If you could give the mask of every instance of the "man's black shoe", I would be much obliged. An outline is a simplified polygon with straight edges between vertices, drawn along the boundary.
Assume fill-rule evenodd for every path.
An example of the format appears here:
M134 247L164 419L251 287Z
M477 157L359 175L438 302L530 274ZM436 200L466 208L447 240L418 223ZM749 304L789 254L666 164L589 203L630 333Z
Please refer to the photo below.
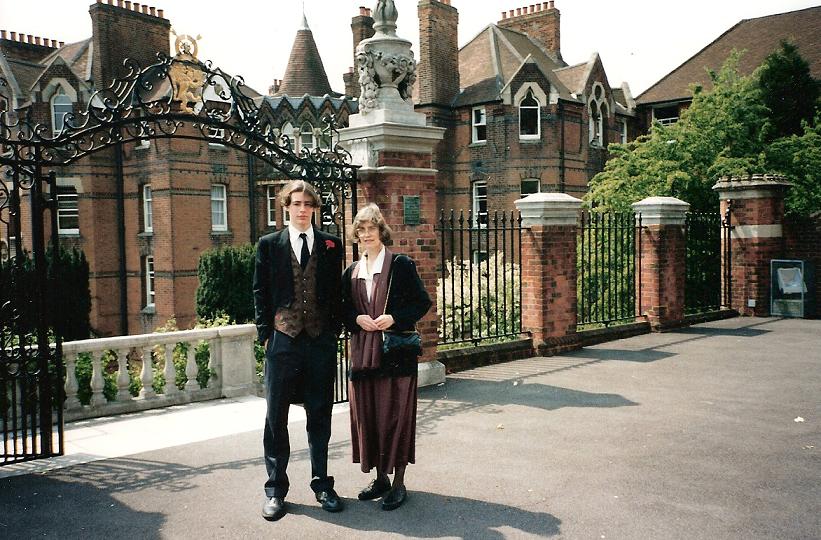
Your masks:
M386 497L382 501L381 505L383 510L389 511L399 508L404 502L407 496L407 492L405 486L401 485L390 490Z
M265 519L271 521L276 521L285 515L286 511L284 498L280 497L272 497L267 499L263 506L262 514Z
M389 481L378 478L374 480L364 489L358 494L358 499L363 501L376 499L381 497L390 491L391 485Z
M337 493L331 487L327 490L316 493L316 499L321 505L323 509L329 512L338 512L343 510L343 504Z

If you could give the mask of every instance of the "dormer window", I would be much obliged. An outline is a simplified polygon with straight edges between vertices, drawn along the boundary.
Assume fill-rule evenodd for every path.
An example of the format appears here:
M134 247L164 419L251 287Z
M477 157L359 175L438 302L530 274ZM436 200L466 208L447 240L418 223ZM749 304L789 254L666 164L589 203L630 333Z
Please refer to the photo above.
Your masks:
M65 115L73 112L73 104L71 98L67 95L62 87L58 87L57 91L51 100L52 123L53 131L55 135L59 134L65 126Z
M534 95L531 88L519 105L519 117L520 139L540 139L540 104Z

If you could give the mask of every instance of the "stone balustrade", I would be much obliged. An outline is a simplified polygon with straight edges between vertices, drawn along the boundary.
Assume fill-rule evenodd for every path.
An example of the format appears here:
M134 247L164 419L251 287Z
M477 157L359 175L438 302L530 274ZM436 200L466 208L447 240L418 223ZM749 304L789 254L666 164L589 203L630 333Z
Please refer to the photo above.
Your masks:
M257 375L254 348L257 329L251 324L212 328L75 341L63 343L63 354L66 371L65 388L65 417L67 421L139 411L204 400L245 395L261 395L262 386ZM85 354L90 356L92 370L90 403L83 405L80 400L79 387L76 371L78 360ZM210 375L204 388L197 380L200 369L196 361L196 349L203 341L208 343L208 368ZM177 374L173 359L178 344L185 344L185 370L186 382L182 390L174 384ZM105 396L105 372L112 373L116 361L116 392L112 401ZM138 377L141 383L140 393L135 398L129 391L133 376L129 372L129 365L141 367ZM166 382L158 392L154 389L155 371L154 362L146 360L153 356Z

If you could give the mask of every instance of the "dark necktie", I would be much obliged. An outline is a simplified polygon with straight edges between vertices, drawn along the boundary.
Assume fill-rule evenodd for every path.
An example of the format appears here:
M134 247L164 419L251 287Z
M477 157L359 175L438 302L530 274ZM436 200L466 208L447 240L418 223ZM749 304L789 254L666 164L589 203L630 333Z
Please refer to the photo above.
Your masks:
M302 240L302 246L300 260L300 264L303 271L307 266L310 255L307 242L307 237L306 233L302 233L299 235Z

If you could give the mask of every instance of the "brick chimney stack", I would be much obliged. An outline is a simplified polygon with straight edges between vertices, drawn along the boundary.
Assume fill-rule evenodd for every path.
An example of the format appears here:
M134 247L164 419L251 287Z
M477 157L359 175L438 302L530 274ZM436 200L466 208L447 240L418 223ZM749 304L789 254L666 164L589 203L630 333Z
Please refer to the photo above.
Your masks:
M18 33L14 31L0 30L0 54L10 58L33 62L38 62L54 51L57 47L57 41L49 38L44 38L22 33Z
M557 58L561 59L560 44L560 13L552 1L509 10L507 13L502 12L502 18L496 23L499 27L524 33L542 43L548 51L555 54Z
M110 0L106 3L102 0L98 0L88 9L92 20L93 58L92 78L97 89L108 87L115 78L126 74L123 64L125 58L135 59L142 67L157 63L157 52L170 53L169 40L171 23L163 17L164 11L144 4Z
M459 92L460 86L458 55L458 10L450 5L450 0L420 0L418 4L420 49L417 70L419 94L418 105L449 105Z
M359 7L359 15L352 18L351 27L353 38L353 52L354 58L353 69L343 75L343 79L345 84L345 95L359 98L360 90L356 66L355 53L356 49L360 42L373 36L375 32L373 27L374 21L371 15L371 9L364 7Z

